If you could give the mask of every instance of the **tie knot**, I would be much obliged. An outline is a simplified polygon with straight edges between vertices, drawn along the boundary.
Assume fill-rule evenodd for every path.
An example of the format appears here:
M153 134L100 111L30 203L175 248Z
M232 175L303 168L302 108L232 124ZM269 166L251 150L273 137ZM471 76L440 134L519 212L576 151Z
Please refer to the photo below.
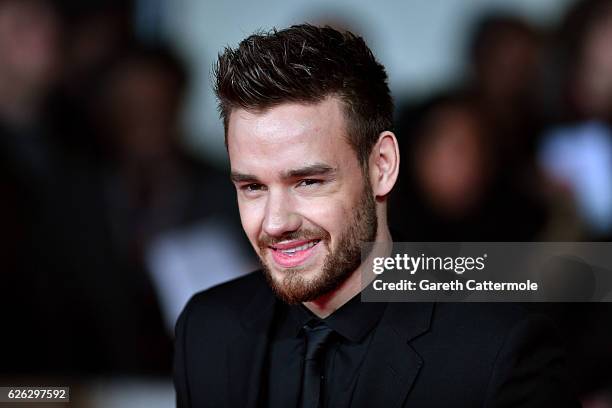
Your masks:
M318 360L324 351L325 347L329 342L335 330L332 329L323 322L319 322L314 325L306 325L303 327L306 339L306 351L305 360Z

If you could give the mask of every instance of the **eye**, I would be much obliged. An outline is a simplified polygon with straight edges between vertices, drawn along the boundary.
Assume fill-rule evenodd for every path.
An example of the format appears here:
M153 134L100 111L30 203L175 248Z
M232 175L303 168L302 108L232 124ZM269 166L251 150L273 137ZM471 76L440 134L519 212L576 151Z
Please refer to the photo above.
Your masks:
M260 191L264 189L264 186L260 184L254 183L250 183L252 184L247 184L240 187L240 189L246 192L255 192Z
M323 183L323 180L311 179L303 179L305 180L301 180L298 184L298 186L311 186L321 184Z

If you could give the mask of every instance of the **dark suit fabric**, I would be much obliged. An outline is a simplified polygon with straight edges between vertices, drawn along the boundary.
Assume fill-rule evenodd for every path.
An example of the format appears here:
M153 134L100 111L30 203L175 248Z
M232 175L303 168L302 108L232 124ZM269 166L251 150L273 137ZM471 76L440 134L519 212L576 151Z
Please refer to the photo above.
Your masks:
M544 318L529 315L520 307L505 304L389 303L376 329L350 405L357 408L376 407L573 407L577 406L564 372L562 353L554 345L555 330ZM257 272L195 295L184 309L176 327L175 380L178 407L227 407L258 408L269 331L277 302L261 273Z

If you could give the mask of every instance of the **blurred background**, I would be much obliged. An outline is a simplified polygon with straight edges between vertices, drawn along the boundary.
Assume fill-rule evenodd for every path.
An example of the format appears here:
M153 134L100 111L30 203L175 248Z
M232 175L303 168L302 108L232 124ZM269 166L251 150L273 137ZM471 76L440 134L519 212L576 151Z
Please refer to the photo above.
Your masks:
M74 407L170 407L175 403L171 379L173 327L181 308L192 294L258 267L241 229L223 143L223 131L210 85L211 65L224 46L236 44L252 32L304 22L345 28L363 36L388 72L396 104L396 130L402 152L402 174L390 206L390 224L413 241L611 241L612 227L612 0L348 1L237 1L221 2L142 0L127 1L29 0L0 0L0 295L3 330L0 346L0 378L4 385L71 385ZM607 304L531 304L557 321L577 390L586 408L612 407L612 307Z

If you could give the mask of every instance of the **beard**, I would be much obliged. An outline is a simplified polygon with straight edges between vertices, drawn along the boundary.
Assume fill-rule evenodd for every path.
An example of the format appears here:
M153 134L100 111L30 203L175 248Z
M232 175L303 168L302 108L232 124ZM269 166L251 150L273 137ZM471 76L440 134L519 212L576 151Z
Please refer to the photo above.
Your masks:
M337 289L361 264L361 242L371 242L375 240L377 228L377 219L375 202L369 180L365 176L364 190L353 211L346 223L347 227L342 232L335 248L331 248L331 237L328 232L321 228L299 230L290 232L278 238L272 238L266 235L259 240L260 258L266 280L278 298L289 304L295 304L314 300ZM282 278L276 279L273 274L263 255L270 245L286 240L303 240L321 239L318 244L325 245L328 253L323 262L320 272L312 279L305 279L302 272L304 268L299 267L282 269Z

